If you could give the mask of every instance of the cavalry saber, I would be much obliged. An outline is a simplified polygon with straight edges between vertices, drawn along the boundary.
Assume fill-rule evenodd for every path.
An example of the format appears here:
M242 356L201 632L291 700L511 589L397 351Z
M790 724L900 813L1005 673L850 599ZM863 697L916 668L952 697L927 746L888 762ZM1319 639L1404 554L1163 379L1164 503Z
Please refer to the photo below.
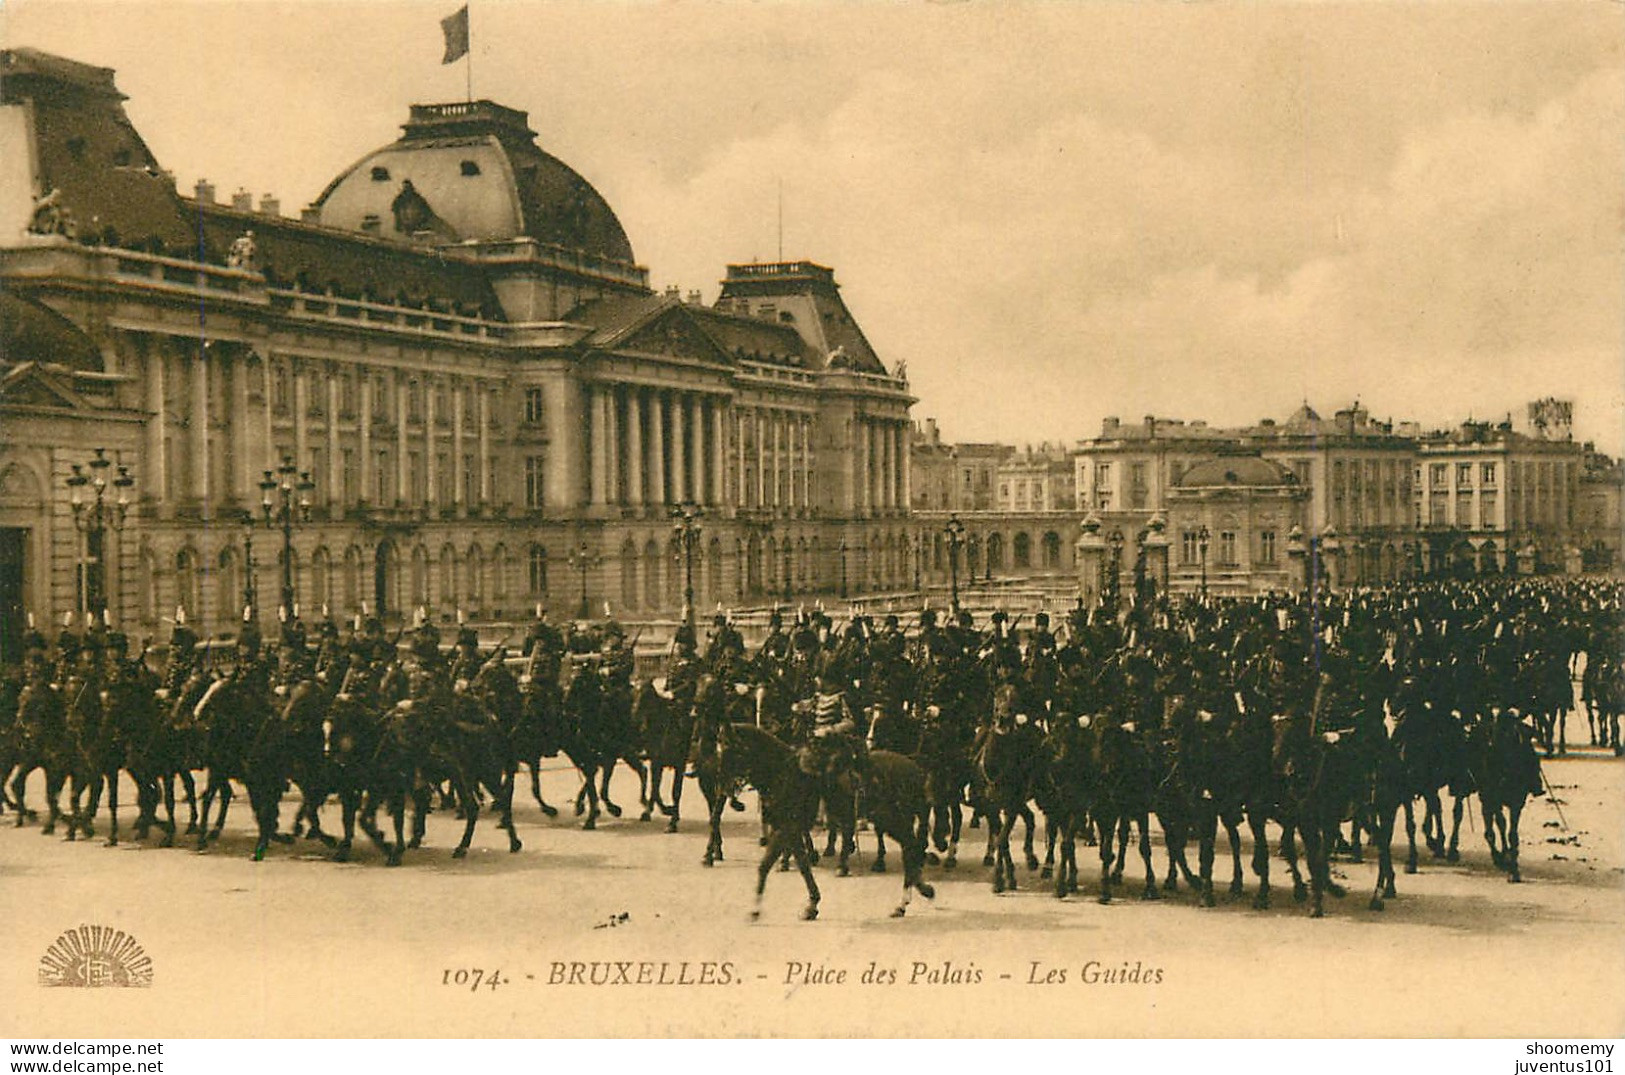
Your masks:
M1546 774L1543 767L1537 759L1537 765L1543 784L1547 790L1548 801L1552 803L1556 811L1564 832L1572 832L1563 812L1554 788Z

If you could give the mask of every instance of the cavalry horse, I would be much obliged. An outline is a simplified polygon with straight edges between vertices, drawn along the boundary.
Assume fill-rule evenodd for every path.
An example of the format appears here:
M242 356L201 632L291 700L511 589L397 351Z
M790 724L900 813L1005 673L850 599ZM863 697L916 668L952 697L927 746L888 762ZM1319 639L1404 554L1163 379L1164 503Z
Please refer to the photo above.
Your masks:
M633 741L630 713L621 712L614 692L607 689L601 669L589 664L575 669L564 695L566 733L563 750L582 775L583 785L576 801L576 814L587 813L582 829L595 830L600 813L599 802L613 818L621 815L621 808L608 798L609 777L616 763L622 760L640 775L640 804L648 799L646 773Z
M60 798L72 761L73 744L66 720L66 709L60 689L54 684L41 681L24 686L19 696L15 728L15 767L11 781L11 796L17 812L16 827L22 827L26 820L36 816L25 805L26 778L36 769L43 769L45 778L46 820L42 828L43 835L53 835L57 820L66 818L60 807Z
M656 808L667 817L666 832L677 833L685 773L688 766L695 725L694 707L661 694L652 681L644 680L635 685L632 709L632 721L648 767L647 792L640 820L650 821ZM661 798L661 776L667 770L672 771L670 805Z
M990 722L982 729L976 757L976 768L989 827L990 845L994 855L994 893L1017 889L1014 863L1008 842L1018 817L1032 817L1028 804L1040 782L1043 760L1041 728L1027 713L1018 712L1017 688L1007 682L996 689ZM1026 848L1029 868L1037 869L1038 861L1031 848L1032 830L1029 826Z

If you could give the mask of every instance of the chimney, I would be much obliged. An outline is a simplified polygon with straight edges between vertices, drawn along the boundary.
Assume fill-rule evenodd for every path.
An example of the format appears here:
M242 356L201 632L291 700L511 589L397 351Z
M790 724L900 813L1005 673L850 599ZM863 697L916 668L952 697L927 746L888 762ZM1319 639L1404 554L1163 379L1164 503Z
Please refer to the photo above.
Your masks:
M231 206L234 210L247 211L253 211L253 195L244 188L240 188L232 196Z
M301 211L300 219L302 223L314 225L319 225L321 222L321 206L313 204L305 206Z
M280 201L272 194L266 193L262 195L260 203L260 213L269 216L280 216Z
M664 292L664 297L669 298L680 298L680 289L676 284L666 285Z
M1102 425L1102 437L1114 437L1118 435L1120 427L1120 421L1118 417L1114 416L1103 418Z
M216 190L213 184L206 179L201 178L195 183L194 194L196 201L205 204L214 204L216 200Z
M690 290L685 301L689 304L698 306L702 304L702 298L700 290Z

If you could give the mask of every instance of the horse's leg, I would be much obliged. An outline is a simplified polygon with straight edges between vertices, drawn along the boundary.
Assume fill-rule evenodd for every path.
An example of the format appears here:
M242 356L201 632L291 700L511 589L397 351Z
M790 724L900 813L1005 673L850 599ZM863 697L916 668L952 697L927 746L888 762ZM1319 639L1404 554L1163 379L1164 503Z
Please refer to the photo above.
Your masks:
M532 793L539 807L545 816L551 818L557 816L557 809L546 802L542 795L540 783L541 759L539 754L528 762L530 773Z
M165 847L173 846L176 834L177 826L175 815L175 790L174 786L175 778L173 774L165 774L159 781L158 789L161 793L167 821L163 828L164 834L160 842L160 846Z
M189 822L187 827L184 831L184 835L193 835L199 832L199 821L198 800L195 777L190 769L183 766L176 774L180 780L185 794L189 813Z
M1302 902L1308 897L1308 891L1299 868L1299 858L1296 845L1297 820L1282 823L1281 852L1293 881L1293 897L1296 902Z
M1443 825L1443 814L1441 800L1438 789L1431 789L1426 796L1427 811L1424 821L1424 833L1430 853L1436 858L1443 857L1445 850L1445 841Z
M579 817L583 812L581 804L583 794L586 798L586 818L581 826L585 830L594 830L600 814L599 803L599 794L597 790L598 764L590 763L582 767L582 790L578 795L576 812Z
M1118 817L1116 836L1117 846L1114 862L1113 873L1114 883L1121 883L1126 862L1126 856L1131 833L1131 815L1125 812Z
M360 794L354 790L346 789L339 792L342 833L334 848L333 861L341 863L349 861L352 848L358 810L360 805Z
M1216 811L1207 811L1199 822L1199 846L1198 850L1199 892L1202 905L1206 907L1213 907L1216 903L1213 890L1212 876L1215 854L1218 820Z
M256 819L257 837L252 857L255 862L263 861L268 847L277 833L279 788L269 782L256 779L248 784L248 794L251 812Z
M208 832L208 839L212 841L218 840L223 830L227 817L230 804L234 797L235 793L229 776L223 776L219 793L220 807L216 822ZM213 776L211 772L211 781Z
M712 782L702 780L701 789L707 800L708 814L708 841L702 864L708 867L722 859L722 842L720 830L720 824L725 794ZM764 840L763 847L768 843Z
M1394 874L1391 851L1391 842L1394 819L1393 809L1378 805L1374 815L1374 826L1371 838L1377 852L1378 866L1375 886L1369 905L1372 911L1384 910L1384 899L1394 897ZM1457 821L1460 816L1458 804Z
M389 807L394 836L394 841L387 851L386 865L393 867L401 865L406 844L405 831L405 819L407 804L407 789L400 788L391 793Z
M119 842L118 797L118 791L119 769L115 765L110 775L106 777L107 797L109 813L109 835L106 842L106 846L117 846Z
M1097 844L1101 867L1101 889L1098 899L1101 904L1108 904L1111 899L1112 869L1111 834L1116 820L1096 812L1094 823L1097 833Z
M916 890L927 899L934 898L934 888L923 880L923 872L926 835L923 817L919 826L909 826L900 831L891 828L891 835L898 841L903 862L904 884L903 902L892 912L892 917L903 917L911 901L912 895ZM877 835L881 835L887 828L876 822Z
M1046 810L1045 815L1045 839L1046 851L1040 871L1040 880L1050 880L1053 875L1057 844L1060 836L1059 827L1056 817Z
M652 757L648 763L648 793L645 797L639 820L645 822L652 820L654 810L658 806L665 812L660 793L660 776L664 766L657 760Z
M957 865L957 848L962 834L963 818L963 809L960 797L956 794L947 801L946 807L949 825L949 840L943 863L944 869L955 869Z
M1565 756L1567 752L1566 741L1566 725L1568 713L1568 707L1564 705L1559 707L1556 719L1558 728L1558 753Z
M1324 890L1321 861L1329 849L1325 847L1324 835L1316 819L1310 818L1301 828L1308 868L1311 904L1310 917L1319 918L1324 916L1323 901Z
M10 782L11 797L16 809L16 815L14 827L20 828L24 826L27 814L24 801L26 780L33 766L26 761L19 764Z
M1446 855L1446 860L1453 863L1459 861L1459 832L1463 816L1466 796L1452 793L1452 825Z
M602 804L603 809L609 813L611 817L621 817L622 809L610 799L610 781L618 757L611 755L601 767L600 779L601 785L598 795L598 799ZM641 776L641 766L639 770Z
M782 831L775 831L768 839L762 858L759 864L754 906L750 916L753 921L760 918L766 882L774 864L786 848L781 845L786 841ZM719 794L719 806L721 800Z
M812 848L810 835L805 833L791 841L791 850L808 893L808 902L802 913L801 918L807 921L815 920L818 916L820 893L812 871Z
M1259 886L1253 902L1253 908L1260 910L1268 909L1270 902L1269 862L1269 853L1265 820L1261 810L1249 810L1247 819L1253 843L1252 864L1253 871L1259 882Z
M1244 885L1241 844L1238 818L1220 813L1220 820L1227 832L1232 862L1232 878L1229 891L1231 895L1239 897L1244 894Z
M1039 869L1040 863L1034 849L1034 834L1036 826L1036 819L1030 805L1023 801L1020 810L1020 815L1024 824L1024 833L1023 848L1026 867L1030 872Z
M1514 792L1512 801L1507 804L1506 810L1509 817L1505 841L1507 849L1506 856L1508 867L1508 883L1521 883L1521 875L1518 862L1518 849L1519 843L1518 826L1523 806L1523 799L1521 794Z
M974 829L978 827L979 819L985 817L987 821L987 839L983 862L983 866L996 867L998 862L997 851L999 820L995 812L988 812L985 802L976 804L973 808L970 828Z
M1139 832L1139 848L1145 870L1145 885L1141 899L1152 900L1161 898L1156 883L1156 873L1152 854L1148 812L1140 812L1136 822Z
M1418 858L1416 842L1416 830L1414 818L1414 800L1410 797L1406 797L1403 804L1405 819L1405 827L1408 845L1408 852L1405 869L1406 874L1414 874L1418 872Z

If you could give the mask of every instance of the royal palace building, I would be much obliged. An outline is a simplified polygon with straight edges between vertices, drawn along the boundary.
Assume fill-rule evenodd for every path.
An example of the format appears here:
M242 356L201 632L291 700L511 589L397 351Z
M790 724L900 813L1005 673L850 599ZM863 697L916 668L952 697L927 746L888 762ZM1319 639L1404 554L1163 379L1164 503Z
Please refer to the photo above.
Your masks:
M747 604L811 594L899 585L908 573L910 388L876 356L826 267L804 261L728 266L716 304L652 289L613 210L583 177L539 147L524 113L485 100L412 107L399 138L344 170L295 220L243 191L223 204L206 181L182 195L129 121L111 71L25 49L0 52L0 608L7 625L103 607L129 631L154 630L177 610L215 630L230 630L250 601L270 618L288 581L305 610L501 620L527 616L538 603L567 616L583 604L630 620L676 614L691 583L697 604ZM698 520L686 530L673 519L679 507Z

